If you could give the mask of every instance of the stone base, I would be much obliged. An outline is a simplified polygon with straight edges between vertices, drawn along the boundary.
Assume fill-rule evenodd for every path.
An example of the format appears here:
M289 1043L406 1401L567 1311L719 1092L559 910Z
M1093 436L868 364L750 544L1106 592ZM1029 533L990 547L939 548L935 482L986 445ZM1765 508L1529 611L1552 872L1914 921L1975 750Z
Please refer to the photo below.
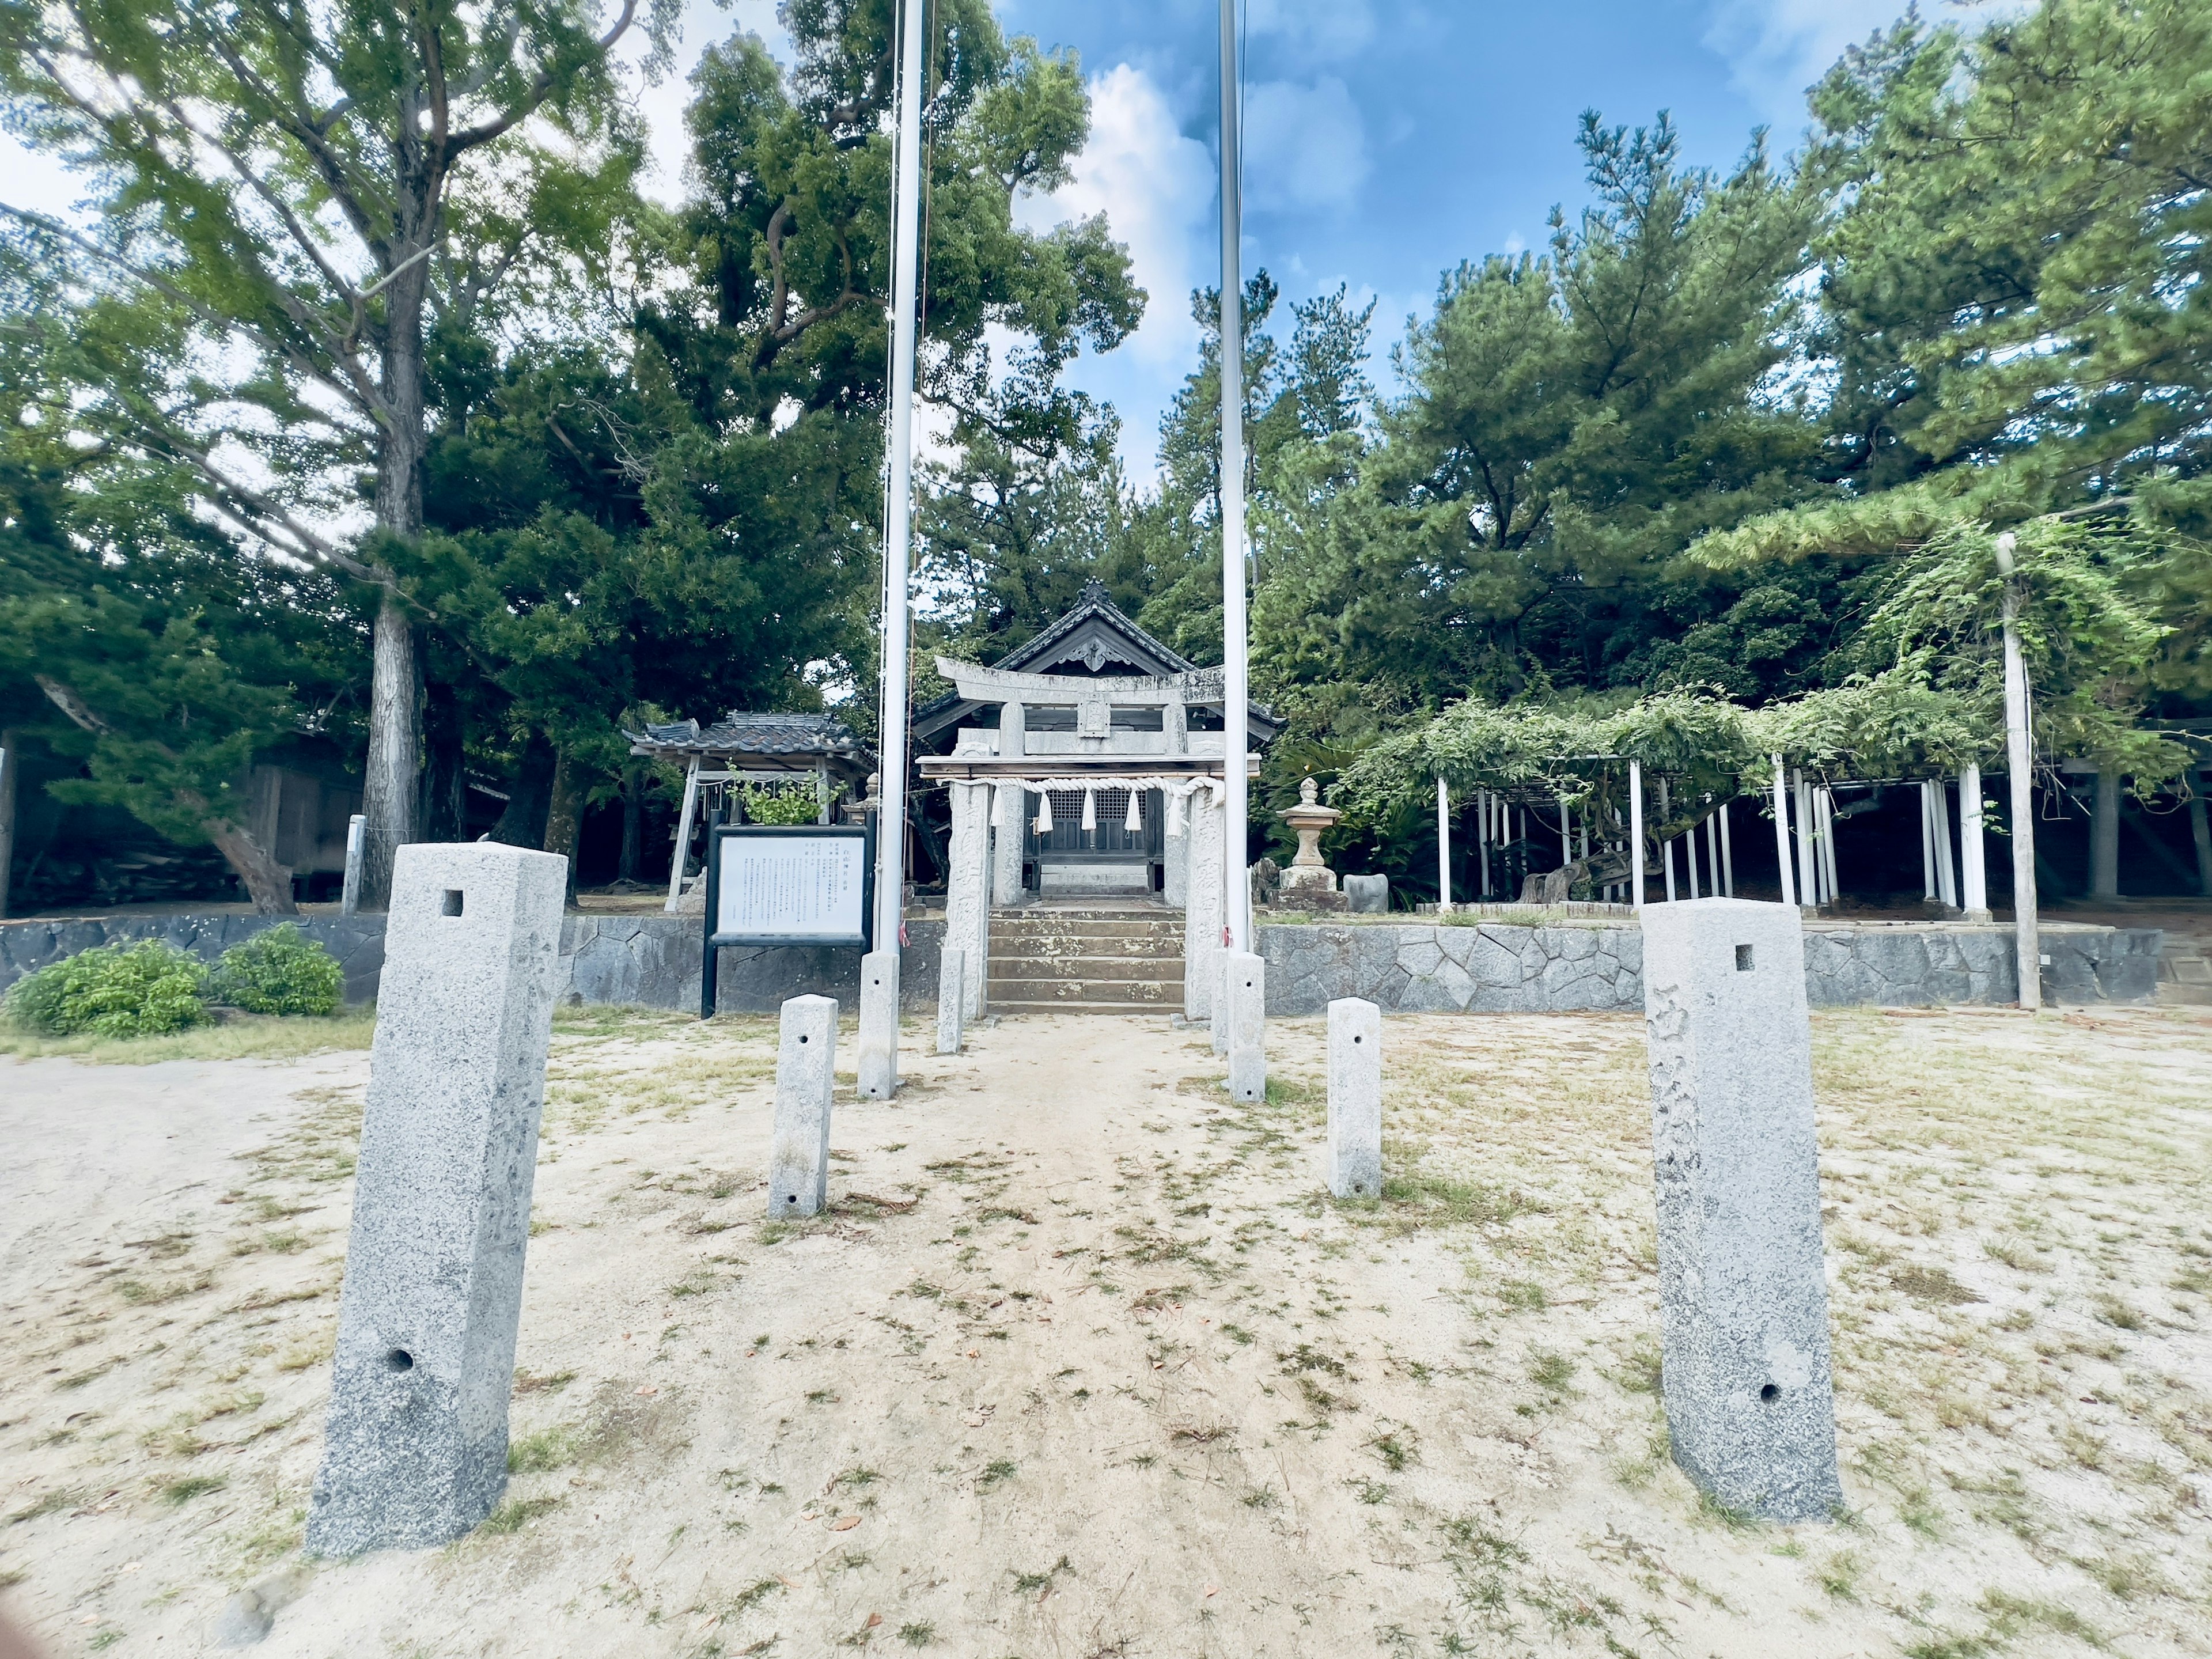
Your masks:
M1149 866L1145 863L1086 865L1044 863L1041 870L1041 891L1046 896L1148 895L1151 890Z
M375 1363L381 1374L335 1395L325 1429L324 1462L313 1486L304 1545L310 1554L343 1559L385 1548L422 1549L439 1547L467 1534L492 1512L507 1486L507 1434L504 1415L481 1437L470 1441L461 1431L457 1391L435 1381L424 1365L398 1371L387 1358Z
M1294 864L1281 871L1279 882L1279 890L1286 901L1295 896L1302 900L1316 894L1334 894L1337 890L1337 879L1334 872L1326 866L1303 866Z

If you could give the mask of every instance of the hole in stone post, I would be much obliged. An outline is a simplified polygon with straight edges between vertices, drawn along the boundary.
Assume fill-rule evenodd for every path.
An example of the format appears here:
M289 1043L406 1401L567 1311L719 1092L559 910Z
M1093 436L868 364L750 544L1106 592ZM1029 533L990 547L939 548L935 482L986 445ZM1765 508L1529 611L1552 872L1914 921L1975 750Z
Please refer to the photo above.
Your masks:
M1735 966L1737 971L1753 971L1754 965L1754 950L1752 945L1745 944L1735 946Z
M464 915L464 893L462 890L446 890L443 898L442 915L449 918L458 918Z
M1355 1035L1353 1041L1355 1044L1360 1043L1363 1040L1362 1036Z
M800 1044L805 1045L809 1040L808 1036L803 1033L799 1036L799 1041Z
M798 1201L796 1194L787 1195L787 1202L791 1205L795 1206Z
M1771 1404L1778 1399L1780 1392L1778 1385L1771 1382L1762 1386L1759 1397L1762 1402Z
M387 1370L396 1373L404 1372L412 1369L414 1363L413 1356L406 1350L400 1348L392 1348L385 1357L384 1364Z

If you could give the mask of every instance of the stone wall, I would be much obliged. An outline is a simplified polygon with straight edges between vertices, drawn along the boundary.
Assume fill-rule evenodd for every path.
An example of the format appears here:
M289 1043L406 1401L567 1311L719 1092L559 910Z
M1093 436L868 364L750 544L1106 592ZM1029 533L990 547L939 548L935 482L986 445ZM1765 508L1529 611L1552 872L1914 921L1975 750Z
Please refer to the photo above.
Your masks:
M1267 1012L1279 1016L1321 1013L1333 998L1363 997L1391 1012L1551 1012L1642 1010L1642 933L1633 926L1530 927L1486 922L1479 925L1261 925L1257 949L1268 963ZM1865 924L1824 928L1814 924L1805 933L1808 1001L1815 1006L2008 1003L2017 1000L2014 936L2008 927ZM2051 1002L2140 1002L2155 999L2160 931L2048 923L2042 929L2044 997Z
M172 915L125 915L92 918L16 921L0 923L0 991L26 974L82 951L118 942L161 939L213 963L225 950L283 921L295 921L304 934L323 945L338 961L345 974L344 1000L350 1005L373 1000L383 963L384 918L381 915L346 917L324 913L287 918L226 913L186 913Z
M1256 949L1268 961L1267 1012L1279 1015L1321 1014L1333 998L1361 996L1391 1012L1545 1012L1642 1009L1641 932L1632 926L1571 925L1537 927L1486 922L1472 926L1415 924L1261 924ZM2016 1000L2013 938L2008 927L1948 924L1814 925L1805 933L1808 999L1814 1006L2001 1004ZM696 1010L699 984L699 921L696 917L572 912L563 924L562 1001ZM247 915L182 915L0 922L0 990L32 969L82 950L121 939L161 938L209 959L276 920ZM2062 1003L2152 1001L2156 996L2160 932L2054 923L2043 927L2045 1000ZM779 947L724 951L720 974L720 1011L770 1012L787 996L833 995L848 1010L857 1008L858 952ZM300 916L301 928L330 949L345 969L348 1002L373 999L382 963L383 917ZM910 1012L933 1009L945 924L939 916L910 919L902 972L902 1005Z
M696 1011L700 982L700 921L696 918L573 912L565 918L562 942L564 977L558 997L562 1003L620 1004ZM83 950L119 941L161 939L212 962L231 945L283 919L247 915L137 915L0 923L0 991L28 972ZM786 997L811 994L836 996L849 1012L857 1008L859 952L779 947L762 951L725 950L720 968L718 1009L724 1012L774 1012ZM348 1004L373 1000L383 961L384 917L307 915L295 918L303 932L332 952L345 970ZM902 1004L909 1010L934 1008L943 921L918 918L909 922L901 976Z

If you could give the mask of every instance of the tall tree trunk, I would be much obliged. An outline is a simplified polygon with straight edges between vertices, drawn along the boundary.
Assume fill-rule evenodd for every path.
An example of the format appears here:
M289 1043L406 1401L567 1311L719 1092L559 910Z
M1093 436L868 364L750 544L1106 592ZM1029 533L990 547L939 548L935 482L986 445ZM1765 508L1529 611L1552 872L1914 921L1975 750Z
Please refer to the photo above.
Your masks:
M0 732L0 919L7 915L15 844L18 777L21 765L21 734L13 728ZM628 856L627 825L624 855Z
M369 744L363 809L368 833L361 895L362 908L387 908L395 850L417 838L416 809L420 760L419 669L411 623L395 587L385 587L374 626ZM422 310L428 277L427 259L398 270L386 286L381 357L382 392L391 415L380 430L375 495L375 522L380 533L411 544L422 530L422 463L424 449ZM422 243L404 236L395 240L394 263L410 258Z
M424 840L438 843L464 840L465 735L459 702L449 688L432 681L426 683L424 703L425 764L422 775L422 799L418 814L419 832Z
M568 860L568 895L573 900L577 890L576 866L583 799L583 769L573 760L569 750L562 750L553 770L548 816L542 850L561 855Z
M295 915L299 913L293 895L291 871L279 863L247 830L210 810L209 802L192 791L180 791L177 799L190 811L202 815L202 827L245 885L258 915Z
M531 733L514 775L508 783L508 802L491 835L495 842L528 848L543 846L556 757L551 746L540 733Z
M640 881L642 857L644 768L635 762L625 768L623 783L623 828L618 870L619 879L627 882ZM0 887L0 899L4 899L4 887Z

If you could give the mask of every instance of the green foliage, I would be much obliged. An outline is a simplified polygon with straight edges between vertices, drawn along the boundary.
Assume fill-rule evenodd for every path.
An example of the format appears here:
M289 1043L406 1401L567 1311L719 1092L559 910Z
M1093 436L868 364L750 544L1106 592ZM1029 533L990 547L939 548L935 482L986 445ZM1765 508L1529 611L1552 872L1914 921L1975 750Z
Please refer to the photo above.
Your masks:
M810 784L786 786L748 785L743 792L744 809L748 821L763 825L784 826L815 823L819 815L819 805L815 788Z
M215 1000L245 1011L258 1014L327 1016L337 1011L343 990L343 972L338 963L320 943L307 938L295 923L286 922L264 930L223 952L209 979L209 990Z
M115 1038L155 1036L185 1030L206 1018L202 991L206 972L197 957L159 940L132 945L117 944L85 951L26 975L9 988L4 1006L10 1024L44 1035L63 1036L82 1034Z

